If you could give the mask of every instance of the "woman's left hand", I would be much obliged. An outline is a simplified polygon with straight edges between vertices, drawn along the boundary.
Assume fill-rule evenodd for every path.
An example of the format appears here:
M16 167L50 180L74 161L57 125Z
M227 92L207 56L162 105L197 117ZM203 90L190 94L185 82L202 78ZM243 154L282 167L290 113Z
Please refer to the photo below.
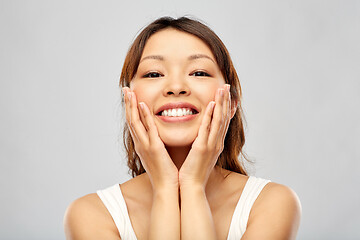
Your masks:
M231 108L230 85L226 84L223 87L218 89L215 98L215 102L211 101L206 108L205 113L196 138L188 155L179 171L179 182L180 186L192 186L196 185L205 188L207 182L211 172L213 169L224 147L224 142L231 117Z

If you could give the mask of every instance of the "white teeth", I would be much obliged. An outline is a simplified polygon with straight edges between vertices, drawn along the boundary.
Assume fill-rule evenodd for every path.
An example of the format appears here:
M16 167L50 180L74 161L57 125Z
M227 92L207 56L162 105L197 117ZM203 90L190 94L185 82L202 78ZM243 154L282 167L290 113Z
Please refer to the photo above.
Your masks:
M191 111L193 110L183 108L179 108L177 109L170 109L164 110L161 114L161 116L165 116L178 117L186 115L191 115L195 114Z

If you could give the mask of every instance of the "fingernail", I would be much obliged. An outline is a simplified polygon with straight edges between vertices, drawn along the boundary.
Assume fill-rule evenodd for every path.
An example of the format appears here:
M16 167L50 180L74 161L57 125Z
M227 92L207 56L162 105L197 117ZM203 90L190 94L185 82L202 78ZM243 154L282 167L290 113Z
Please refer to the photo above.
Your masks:
M128 99L131 100L132 94L130 91L128 94Z
M143 110L144 108L144 103L142 102L139 103L141 109Z
M222 89L218 90L221 92L219 92L221 97L222 96L224 95L224 90Z
M230 91L230 85L228 84L226 84L227 91Z

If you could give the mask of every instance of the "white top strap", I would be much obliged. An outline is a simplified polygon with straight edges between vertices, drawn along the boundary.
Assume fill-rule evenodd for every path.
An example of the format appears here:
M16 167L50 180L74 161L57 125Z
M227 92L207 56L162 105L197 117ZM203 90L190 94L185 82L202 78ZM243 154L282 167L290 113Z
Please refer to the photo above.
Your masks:
M103 190L98 190L97 193L100 198L110 213L118 229L120 236L122 240L137 240L135 233L132 226L125 201L120 188L119 184L116 184Z
M228 240L237 240L241 238L244 233L246 229L250 211L255 201L264 187L268 183L272 181L264 179L253 177L255 176L249 176L239 200L235 209L231 222L228 235Z
M251 208L265 185L272 181L250 176L247 181L234 211L229 229L227 240L239 240L245 232ZM116 184L103 190L99 190L96 192L110 213L118 229L120 235L123 240L137 240L136 235L133 229L130 219L125 201L120 188L119 184Z

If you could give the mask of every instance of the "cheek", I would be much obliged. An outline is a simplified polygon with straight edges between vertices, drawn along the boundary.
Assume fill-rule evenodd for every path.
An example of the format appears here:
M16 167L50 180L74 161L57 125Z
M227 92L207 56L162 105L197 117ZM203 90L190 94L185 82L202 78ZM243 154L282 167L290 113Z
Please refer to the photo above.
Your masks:
M156 96L159 96L153 93L156 93L153 91L149 91L149 89L147 88L143 88L135 87L131 90L135 93L137 99L137 103L144 102L150 110L151 112L152 110L153 106L155 99L156 101Z
M222 86L223 85L217 84L213 84L206 86L207 87L193 89L193 93L196 92L196 96L198 96L199 100L203 103L201 104L206 104L206 105L211 101L215 100L216 92L218 88Z

